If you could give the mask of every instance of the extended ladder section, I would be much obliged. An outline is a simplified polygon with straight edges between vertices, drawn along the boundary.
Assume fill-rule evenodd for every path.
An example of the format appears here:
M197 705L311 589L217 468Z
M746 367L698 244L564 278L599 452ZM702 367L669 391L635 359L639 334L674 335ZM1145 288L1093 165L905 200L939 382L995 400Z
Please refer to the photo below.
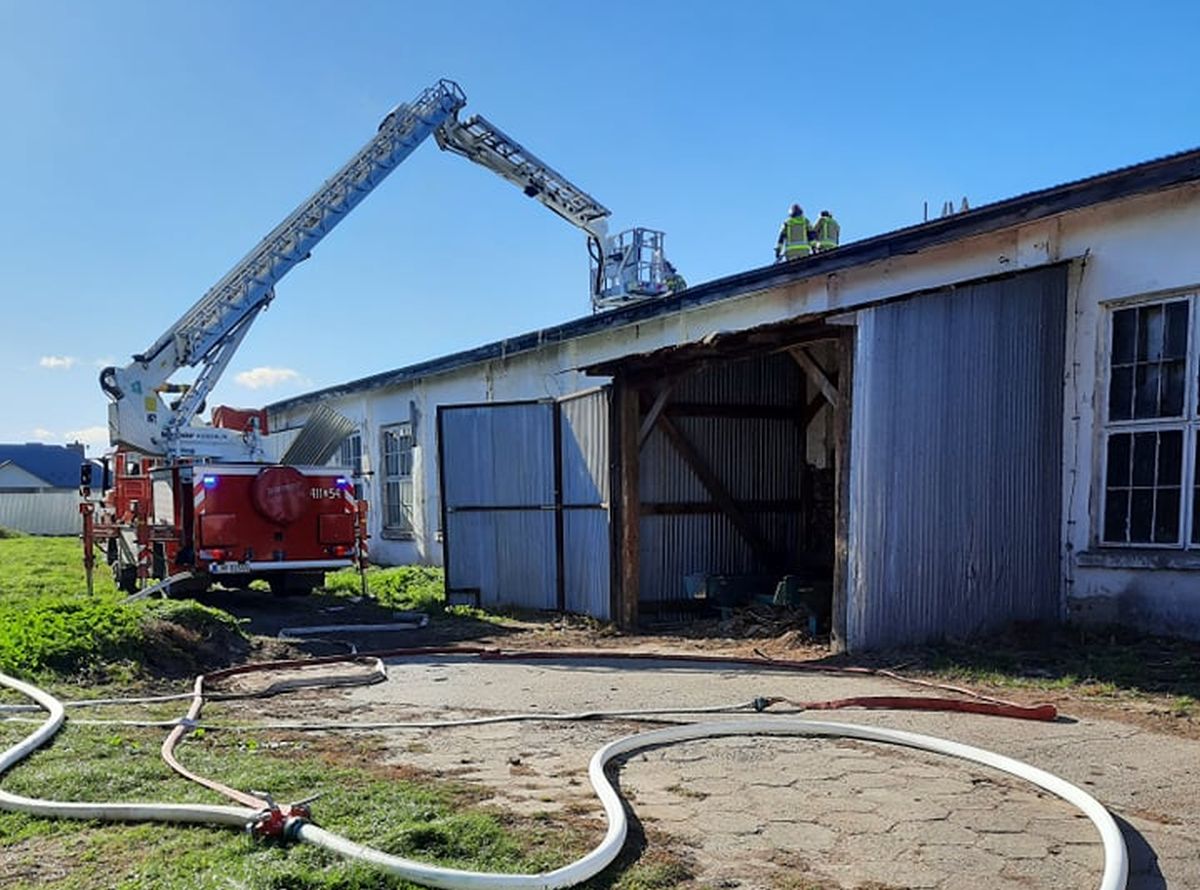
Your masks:
M476 115L463 122L447 120L435 134L439 147L469 159L502 177L564 219L581 229L588 235L591 260L591 291L594 310L612 308L630 302L666 294L662 232L639 228L609 236L607 230L608 209L483 117Z
M114 439L149 453L175 452L178 437L192 435L185 431L254 318L273 298L275 284L310 254L314 247L403 161L440 126L466 104L459 85L442 79L409 103L399 105L385 118L374 137L224 276L146 351L133 357L135 363L123 369L104 369L100 383L114 401L110 419ZM155 403L155 394L171 389L163 384L178 368L204 364L200 374L176 404Z
M460 155L490 170L521 189L526 196L533 198L569 222L584 230L590 236L602 242L607 234L607 217L612 214L609 210L484 118L476 115L463 122L449 120L436 132L435 137L440 148Z
M412 103L399 105L383 121L376 135L346 164L283 221L214 286L143 354L134 358L140 361L151 361L163 350L174 343L180 365L192 364L206 355L256 306L270 299L274 285L294 266L308 257L312 249L432 133L465 104L465 96L457 84L443 80L422 92Z

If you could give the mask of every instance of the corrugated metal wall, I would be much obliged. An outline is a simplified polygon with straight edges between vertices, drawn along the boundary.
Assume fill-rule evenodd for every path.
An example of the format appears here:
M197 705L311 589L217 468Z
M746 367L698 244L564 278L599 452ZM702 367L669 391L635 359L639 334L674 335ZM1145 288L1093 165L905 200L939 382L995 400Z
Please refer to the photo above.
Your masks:
M610 392L605 388L560 400L564 539L563 566L566 610L605 619L610 617L611 587L611 534L609 505L610 449Z
M538 609L557 609L560 603L558 581L561 566L563 609L605 619L610 616L611 576L611 536L609 514L609 391L597 390L550 402L441 407L439 415L446 507L447 586L451 589L479 589L482 604L503 603ZM562 490L556 498L556 438L560 451ZM561 514L563 547L559 553L556 521Z
M847 645L856 650L914 643L945 637L963 637L1017 620L1058 617L1061 484L1061 446L1066 277L1064 267L1055 267L860 312L853 384Z
M679 416L671 419L718 476L735 500L785 500L799 496L806 447L797 422L789 418ZM683 578L690 574L751 574L765 570L727 516L715 509L701 515L643 515L640 524L640 600L647 602L687 599ZM722 364L687 377L674 389L667 404L793 407L804 402L804 383L799 369L787 354L778 354ZM658 427L642 447L639 474L642 504L711 502L708 491ZM767 540L781 553L794 553L800 538L799 516L781 512L760 512L749 514Z
M80 495L74 490L48 490L39 492L0 492L0 526L33 534L62 536L79 534L81 530L81 519L79 511Z
M534 609L554 609L557 604L557 574L554 517L553 404L543 402L478 406L444 406L439 413L446 514L447 586L451 589L478 589L483 604L506 603Z

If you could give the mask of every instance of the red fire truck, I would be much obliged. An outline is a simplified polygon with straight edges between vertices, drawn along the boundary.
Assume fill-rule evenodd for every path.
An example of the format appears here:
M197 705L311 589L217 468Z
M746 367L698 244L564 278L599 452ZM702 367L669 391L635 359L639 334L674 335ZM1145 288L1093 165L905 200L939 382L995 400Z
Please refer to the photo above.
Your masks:
M266 580L274 593L307 593L322 582L324 572L366 563L366 504L356 501L349 469L245 463L169 464L128 451L118 451L112 460L113 484L98 511L85 510L85 538L100 546L120 588L131 593L153 580L176 592L204 589L214 581L242 588L255 580Z

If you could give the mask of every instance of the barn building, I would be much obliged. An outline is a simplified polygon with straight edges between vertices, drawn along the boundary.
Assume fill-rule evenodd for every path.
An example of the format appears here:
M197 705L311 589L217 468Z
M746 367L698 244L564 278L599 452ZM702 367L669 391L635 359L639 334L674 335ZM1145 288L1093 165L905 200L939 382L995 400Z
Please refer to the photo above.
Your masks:
M1200 637L1200 295L1200 151L1190 151L1021 196L843 246L802 260L754 269L680 292L269 405L272 429L298 428L319 402L335 407L359 425L342 450L371 506L372 556L381 563L444 563L451 592L481 602L578 611L632 625L645 615L686 608L698 595L719 598L733 588L786 583L825 608L836 646L856 651L987 632L1015 620L1119 622L1142 629Z

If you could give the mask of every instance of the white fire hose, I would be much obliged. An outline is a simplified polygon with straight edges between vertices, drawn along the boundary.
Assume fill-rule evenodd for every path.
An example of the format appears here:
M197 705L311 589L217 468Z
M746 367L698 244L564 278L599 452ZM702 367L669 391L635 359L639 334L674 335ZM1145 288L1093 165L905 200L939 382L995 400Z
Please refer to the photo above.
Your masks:
M607 744L592 756L588 776L604 809L608 827L605 837L593 850L568 865L540 874L513 874L478 872L429 865L364 846L299 819L289 835L427 887L473 890L477 888L507 888L511 890L545 890L572 887L596 875L615 860L625 842L628 826L620 796L604 772L611 760L644 748L723 736L801 736L840 737L905 746L970 761L1023 779L1078 807L1095 824L1103 844L1104 864L1099 890L1125 890L1128 874L1128 854L1120 830L1106 809L1082 789L1054 775L1020 761L978 748L934 737L879 727L775 717L754 717L714 723L684 724L627 736ZM245 807L148 803L78 803L27 798L0 791L0 807L39 816L124 821L200 822L246 826L258 814ZM0 754L0 776L54 736L64 721L64 708L56 698L36 687L0 673L0 683L36 701L50 713L42 725L22 741Z

